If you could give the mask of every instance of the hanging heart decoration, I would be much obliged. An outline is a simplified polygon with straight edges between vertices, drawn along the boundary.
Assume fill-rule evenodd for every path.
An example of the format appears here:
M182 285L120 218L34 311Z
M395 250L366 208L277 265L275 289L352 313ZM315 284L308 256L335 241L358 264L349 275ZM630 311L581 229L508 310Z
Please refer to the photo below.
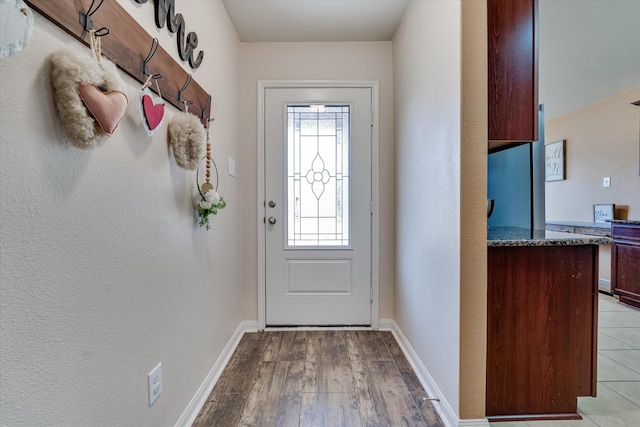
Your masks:
M79 148L90 148L105 142L116 128L124 113L128 99L123 92L124 84L114 63L101 56L100 39L95 30L90 30L91 53L89 54L74 47L65 49L52 53L50 57L51 67L51 80L54 101L60 122L70 143Z
M191 170L196 170L200 158L205 150L205 143L206 137L204 128L198 117L188 112L188 108L185 104L185 111L174 115L168 125L167 133L169 142L172 147L175 159L178 166L184 169Z
M139 92L140 101L139 104L139 109L144 127L149 137L153 135L159 127L161 127L165 111L165 104L163 100L160 96L155 96L151 90L147 87Z
M119 91L103 91L91 84L84 83L78 85L78 91L81 99L91 114L105 134L111 136L116 129L126 110L128 99L126 95Z
M148 125L151 130L155 130L161 123L164 115L164 104L161 100L154 102L150 95L143 95L143 104L146 121Z

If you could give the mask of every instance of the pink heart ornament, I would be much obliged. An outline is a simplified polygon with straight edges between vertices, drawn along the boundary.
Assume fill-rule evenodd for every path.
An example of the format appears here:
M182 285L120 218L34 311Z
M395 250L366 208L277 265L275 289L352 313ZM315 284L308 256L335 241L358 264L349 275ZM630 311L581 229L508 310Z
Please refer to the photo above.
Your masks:
M155 102L150 95L145 94L142 99L144 114L145 119L150 130L153 131L161 124L164 115L165 107L164 103L161 98L156 99L159 102Z
M124 93L117 91L111 91L103 92L92 84L83 83L78 85L78 92L84 104L105 134L111 136L116 129L126 110L128 99Z

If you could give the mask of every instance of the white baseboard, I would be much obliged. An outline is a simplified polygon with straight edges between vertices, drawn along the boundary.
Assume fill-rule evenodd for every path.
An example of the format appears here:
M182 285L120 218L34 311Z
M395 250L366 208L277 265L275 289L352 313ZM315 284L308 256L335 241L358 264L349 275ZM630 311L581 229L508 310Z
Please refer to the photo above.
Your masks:
M237 328L225 347L207 376L183 413L176 423L175 427L188 427L192 425L218 380L245 332L257 332L257 321L242 321Z
M393 320L389 320L390 324L390 329L397 341L405 356L409 362L425 391L430 398L439 399L436 401L432 401L435 408L446 426L451 427L488 427L489 423L486 418L478 419L470 419L460 420L456 413L445 398L434 380L415 352L405 336L397 325ZM381 319L380 324L380 329L382 329L382 321Z
M379 322L378 329L382 331L392 331L394 323L396 323L391 319L379 319Z

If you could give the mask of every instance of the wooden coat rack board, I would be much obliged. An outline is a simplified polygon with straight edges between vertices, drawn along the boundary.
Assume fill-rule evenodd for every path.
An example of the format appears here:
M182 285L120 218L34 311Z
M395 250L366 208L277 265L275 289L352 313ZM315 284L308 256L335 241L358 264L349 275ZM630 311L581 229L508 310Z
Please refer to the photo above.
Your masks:
M116 1L106 0L91 17L95 29L106 27L111 33L101 38L102 54L112 61L122 70L142 84L149 77L142 72L142 65L151 50L153 39ZM80 41L88 46L90 36L80 21L80 12L87 13L92 0L24 0L34 9ZM159 45L156 52L148 63L149 74L162 74L163 77L157 80L164 99L180 110L185 110L185 105L178 98L178 92L183 88L190 75ZM193 78L182 94L183 101L193 101L188 111L204 120L210 119L210 96ZM155 91L155 84L149 88Z

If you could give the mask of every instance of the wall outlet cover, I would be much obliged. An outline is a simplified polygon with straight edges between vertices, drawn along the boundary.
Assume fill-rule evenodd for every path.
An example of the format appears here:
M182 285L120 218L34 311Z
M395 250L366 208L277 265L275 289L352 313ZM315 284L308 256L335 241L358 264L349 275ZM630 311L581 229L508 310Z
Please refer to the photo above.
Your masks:
M163 389L162 384L162 368L160 362L148 375L148 384L149 402L149 406L152 406L156 400L161 394Z
M610 177L604 177L603 180L603 187L609 187L611 186L611 182Z

